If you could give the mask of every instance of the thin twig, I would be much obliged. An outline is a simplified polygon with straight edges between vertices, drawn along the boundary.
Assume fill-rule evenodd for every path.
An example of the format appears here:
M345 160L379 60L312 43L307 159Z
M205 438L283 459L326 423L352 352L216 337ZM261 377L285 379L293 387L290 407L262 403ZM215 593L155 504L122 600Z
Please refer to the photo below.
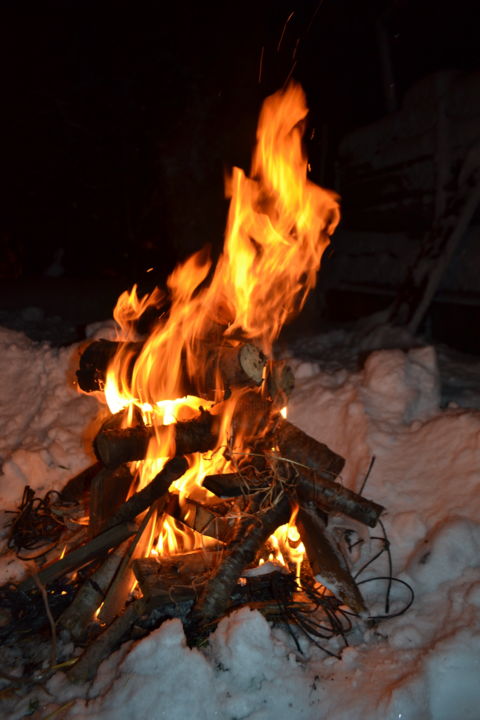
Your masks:
M46 590L40 579L36 570L33 570L31 574L34 581L42 597L44 604L47 617L50 625L51 635L51 666L55 666L57 659L57 640L55 622L51 613Z

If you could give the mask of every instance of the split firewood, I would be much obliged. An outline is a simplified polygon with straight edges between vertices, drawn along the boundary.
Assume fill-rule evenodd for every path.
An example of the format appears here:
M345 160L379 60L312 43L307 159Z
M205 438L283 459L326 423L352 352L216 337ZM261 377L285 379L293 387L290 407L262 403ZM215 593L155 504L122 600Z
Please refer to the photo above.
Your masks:
M214 391L220 388L227 389L239 387L257 386L261 384L266 359L261 350L254 345L247 343L228 344L224 343L210 347L207 342L203 348L206 360L202 373L201 384L198 377L188 377L187 367L183 367L180 385L184 395L191 394L201 397L213 397ZM80 357L77 379L80 388L86 392L101 391L104 387L108 368L117 353L122 355L122 364L126 369L127 380L131 378L134 366L145 344L141 342L117 342L101 339L92 342L85 349Z
M249 497L243 496L239 496L233 500L212 502L208 504L198 502L190 498L186 498L184 502L181 515L181 519L183 523L192 529L202 534L216 539L227 544L230 541L239 515L245 511L250 501Z
M182 476L188 468L188 461L183 457L175 457L166 463L164 467L148 485L128 499L107 522L105 528L112 528L118 524L134 519L140 514L152 506L154 502L165 496L171 484Z
M98 616L100 622L108 625L120 614L134 585L135 580L132 565L134 560L144 556L149 551L153 528L157 517L156 503L154 503L145 514L136 534L131 540L115 576L107 592Z
M94 678L101 663L107 657L120 645L122 639L138 619L144 614L147 609L147 603L142 597L129 605L121 616L116 619L95 641L90 644L73 667L66 673L69 680L74 683L82 684Z
M287 522L290 516L290 504L286 495L280 495L267 510L259 511L255 516L247 515L242 525L242 532L225 559L203 588L202 594L192 614L192 622L195 627L206 625L223 614L229 605L231 594L244 568L253 562L258 551L272 533L281 525Z
M312 507L301 506L299 510L295 522L305 549L312 573L316 581L320 583L333 593L340 601L350 607L352 611L364 617L368 615L364 601L356 583L352 577L346 561L338 547L330 541L327 535L324 521Z
M128 548L129 541L127 540L117 547L113 549L99 569L86 580L71 603L62 614L57 622L58 626L67 629L74 641L80 641L84 636L87 628L93 617L95 612L104 600L105 595L119 567L123 557Z
M137 525L132 522L123 522L108 529L97 536L84 545L74 550L66 555L61 559L42 569L37 573L37 577L43 585L47 586L55 580L61 577L71 571L79 568L86 564L95 558L103 556L107 551L123 542L127 538L132 535L137 531ZM36 587L33 577L29 577L19 584L18 589L23 592L28 592Z
M91 538L97 535L108 520L125 500L133 480L132 474L128 465L121 465L116 468L110 468L102 467L95 477L91 481L89 512L89 534Z

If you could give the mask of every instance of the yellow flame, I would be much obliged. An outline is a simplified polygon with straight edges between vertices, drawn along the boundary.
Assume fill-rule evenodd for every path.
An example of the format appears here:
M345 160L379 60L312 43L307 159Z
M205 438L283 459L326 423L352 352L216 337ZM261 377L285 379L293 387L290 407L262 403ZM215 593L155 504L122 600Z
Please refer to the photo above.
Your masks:
M209 405L201 396L216 402L224 398L223 380L217 358L219 346L234 348L247 341L253 341L268 355L285 321L301 309L308 293L314 286L322 255L339 220L338 200L334 194L315 185L307 177L308 162L302 148L302 135L307 109L304 93L299 85L292 84L266 99L260 115L250 177L241 169L234 167L226 182L226 193L230 201L223 251L214 269L206 250L199 251L175 269L168 279L166 293L158 290L139 298L136 286L121 295L114 311L120 339L130 343L121 345L108 370L104 394L111 412L126 410L123 421L127 427L135 422L139 412L144 423L155 427L156 435L150 443L146 460L139 467L141 485L148 482L174 452L174 433L159 429L192 416ZM174 487L182 502L183 493L200 500L209 496L198 482L205 474L228 471L228 464L220 449L235 443L235 451L249 448L244 437L249 427L238 427L233 440L231 436L231 417L243 391L234 389L230 400L222 404L221 427L216 452L190 459L190 469ZM171 552L180 535L181 545L186 545L185 532L164 516L156 552ZM278 535L276 554L301 565L299 544L291 539L291 529ZM149 309L157 313L153 329L142 346L134 344L136 321Z

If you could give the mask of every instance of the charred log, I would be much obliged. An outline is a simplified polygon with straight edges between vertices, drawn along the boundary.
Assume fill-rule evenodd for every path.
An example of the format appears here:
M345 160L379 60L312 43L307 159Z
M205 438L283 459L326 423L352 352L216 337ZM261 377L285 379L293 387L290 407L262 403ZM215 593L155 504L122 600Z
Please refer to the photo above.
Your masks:
M166 495L171 484L185 473L188 467L188 461L183 457L175 457L167 462L165 466L149 484L140 491L136 493L126 502L122 505L119 509L108 521L105 527L111 528L119 524L133 519L146 510L156 501Z

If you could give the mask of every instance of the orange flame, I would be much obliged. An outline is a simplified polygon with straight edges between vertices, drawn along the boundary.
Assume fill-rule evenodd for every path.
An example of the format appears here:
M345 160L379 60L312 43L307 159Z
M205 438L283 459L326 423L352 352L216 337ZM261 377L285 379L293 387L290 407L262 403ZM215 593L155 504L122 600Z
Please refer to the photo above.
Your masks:
M198 398L209 382L213 401L222 399L224 390L221 375L217 370L212 381L212 349L222 345L235 346L247 340L253 341L268 355L285 321L301 309L308 293L314 286L322 255L339 220L339 209L336 195L311 183L307 177L307 160L302 147L302 133L307 111L304 93L299 85L292 84L266 99L260 115L250 177L235 167L226 183L230 204L223 251L214 270L206 251L198 252L176 268L167 281L168 297L158 290L139 299L136 287L120 296L114 313L122 340L134 341L135 322L148 307L159 308L168 301L169 312L159 316L153 331L138 353L129 344L117 353L107 373L105 395L112 413L125 408L138 408L145 422L157 428L194 413L206 403ZM196 458L181 483L180 491L191 493L207 462L209 473L225 471L226 462L221 453L213 453L209 459ZM172 441L154 439L150 444L148 457L142 468L143 483L159 470L172 450ZM230 408L224 419L219 446L228 442ZM159 549L173 546L166 528ZM125 422L132 423L132 411ZM239 398L234 391L232 403Z

